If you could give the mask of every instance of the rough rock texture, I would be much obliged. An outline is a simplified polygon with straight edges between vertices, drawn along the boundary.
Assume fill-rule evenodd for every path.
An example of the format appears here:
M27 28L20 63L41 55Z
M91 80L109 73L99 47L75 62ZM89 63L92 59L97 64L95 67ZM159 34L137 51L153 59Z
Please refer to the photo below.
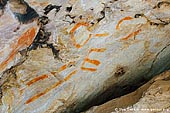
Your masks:
M7 61L6 65L0 67L2 75L1 78L2 102L0 106L0 111L3 113L11 112L12 113L38 113L67 112L74 113L83 111L94 105L99 105L113 98L118 97L134 90L157 74L170 68L170 2L168 1L151 0L147 1L143 0L120 0L116 1L102 0L90 1L92 0L27 0L19 2L16 0L10 0L6 5L0 4L0 8L3 12L0 18L2 32L6 30L5 26L10 29L13 27L2 22L8 20L2 17L9 12L14 16L12 24L16 22L20 23L21 28L21 32L17 31L17 37L22 37L23 34L27 38L20 41L12 35L8 41L11 43L16 39L14 46L7 46L7 54L2 46L0 55L4 56L0 62L3 65ZM19 57L17 55L19 51L25 49L27 54L24 56L25 60L16 66L16 63L11 63ZM28 33L24 34L25 29L21 26L28 28L36 27L35 33L31 38L35 41L27 39L32 33ZM5 33L3 40L11 33ZM31 19L38 16L38 24L36 19ZM20 11L18 5L23 7ZM21 43L22 47L19 46L17 42ZM5 40L0 41L0 43L4 43ZM31 13L35 11L37 13ZM32 44L26 42L32 42ZM25 19L30 21L25 21Z
M84 113L115 113L119 112L132 113L153 113L157 112L168 113L170 112L170 71L167 71L158 76L157 76L135 91L127 95L123 96L119 98L114 99L102 105L94 107ZM130 107L127 107L128 106Z

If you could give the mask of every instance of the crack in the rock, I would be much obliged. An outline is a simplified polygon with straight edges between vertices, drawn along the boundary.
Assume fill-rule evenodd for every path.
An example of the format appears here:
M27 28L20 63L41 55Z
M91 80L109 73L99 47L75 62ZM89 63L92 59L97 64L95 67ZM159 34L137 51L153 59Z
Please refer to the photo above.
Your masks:
M148 72L146 73L150 73L150 71L152 71L154 65L158 57L166 48L170 46L170 43L168 44L163 48L156 54L154 59L153 60Z
M55 11L56 13L60 11L60 8L63 6L59 6L50 4L44 8L44 12L45 10L44 14L46 15L51 11L54 9L57 11Z
M11 68L4 71L2 76L0 78L0 103L1 103L3 95L3 90L1 90L5 88L1 88L5 86L3 85L8 82L11 75L12 76L15 78L16 78L16 70L17 66L21 65L25 60L21 62L20 62L14 66L11 67Z
M169 21L165 21L159 18L156 19L160 21L160 23L152 22L154 21L149 20L147 16L143 14L135 14L134 18L138 18L143 17L151 24L149 25L154 25L159 26L160 25L164 26L170 24L170 19Z
M7 3L7 0L0 0L0 9L1 13L0 11L0 15L1 17L4 13L4 10Z
M154 7L153 8L153 9L157 8L161 8L162 5L170 5L170 2L166 1L160 1L162 2L158 2L158 4Z
M18 1L10 0L9 3L9 4L13 6L13 8L11 8L11 10L20 23L23 24L29 23L33 21L39 17L38 13L31 7L28 5L28 3L23 0L18 0ZM13 1L15 2L13 4Z
M4 11L6 5L9 4L10 10L12 13L20 23L21 24L25 24L29 23L33 21L39 17L38 13L31 7L30 7L28 3L23 0L0 0L0 8L1 12L0 16L3 15Z
M54 58L60 59L59 56L59 50L54 47L53 43L48 43L48 41L51 35L51 32L47 32L45 28L45 25L48 24L49 20L48 17L44 16L40 17L39 16L38 23L40 26L40 28L32 44L28 47L28 51L35 50L39 47L40 48L49 48L51 49L54 56Z
M105 6L104 7L102 11L100 11L100 13L102 16L102 17L97 19L97 23L98 23L105 18L105 9L107 8L105 4L103 3L101 3Z

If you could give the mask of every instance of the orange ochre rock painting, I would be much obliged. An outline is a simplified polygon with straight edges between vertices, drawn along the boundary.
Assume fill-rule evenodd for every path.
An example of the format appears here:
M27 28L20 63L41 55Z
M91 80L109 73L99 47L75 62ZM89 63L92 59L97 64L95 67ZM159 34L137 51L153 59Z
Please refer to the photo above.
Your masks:
M16 44L12 45L13 48L11 52L5 61L3 61L0 65L0 70L3 70L9 63L9 62L13 60L15 56L18 52L19 49L25 46L27 46L27 47L32 44L33 41L36 35L37 28L33 27L29 29L24 33L22 35L19 39L16 45L14 45Z

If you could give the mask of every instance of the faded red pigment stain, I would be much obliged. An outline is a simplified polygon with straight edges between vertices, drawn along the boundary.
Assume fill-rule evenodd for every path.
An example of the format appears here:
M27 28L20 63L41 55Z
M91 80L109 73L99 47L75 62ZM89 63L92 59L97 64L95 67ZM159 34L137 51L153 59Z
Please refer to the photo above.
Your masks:
M28 104L36 100L42 96L46 94L50 91L54 89L60 85L64 82L68 81L71 77L77 73L77 70L75 70L73 71L64 78L64 80L61 80L52 85L51 87L44 90L44 91L33 96L26 101L25 104Z
M134 36L135 36L141 32L141 29L140 29L136 31L132 33L131 33L127 36L123 38L120 39L123 41L125 41Z
M119 30L120 26L121 23L126 20L132 20L133 18L129 16L128 16L126 17L125 17L119 21L117 25L116 24L116 29Z
M90 50L88 54L86 58L85 56L85 60L84 58L81 68L81 70L93 72L97 71L97 68L93 68L85 67L85 63L90 63L97 66L100 65L100 61L98 60L96 60L88 58L91 53L94 52L103 52L107 49L105 48L94 48L90 49Z
M49 77L47 76L49 75L42 75L40 76L39 76L33 79L27 83L25 83L29 86L30 86L35 83L41 80L43 80Z
M14 48L9 55L7 59L0 64L0 69L2 70L8 65L11 60L13 60L19 49L26 45L27 46L31 45L31 44L33 41L35 37L36 33L36 28L32 27L34 28L31 28L28 30L23 34L22 35L19 39L16 45L13 46Z

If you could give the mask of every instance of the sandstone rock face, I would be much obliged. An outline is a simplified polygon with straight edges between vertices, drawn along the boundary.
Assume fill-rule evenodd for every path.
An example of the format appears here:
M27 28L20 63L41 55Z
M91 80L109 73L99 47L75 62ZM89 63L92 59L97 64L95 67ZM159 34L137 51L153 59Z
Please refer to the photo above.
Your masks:
M162 2L158 0L152 0L148 1L140 0L121 0L117 1L101 0L96 1L84 0L25 0L39 15L39 17L46 16L50 20L49 23L43 26L44 31L52 33L47 44L53 44L55 47L50 46L46 47L42 45L35 49L28 51L25 62L24 62L5 72L5 69L11 68L14 64L14 59L11 59L6 66L0 68L3 68L1 73L3 73L1 82L2 96L0 110L3 113L28 113L77 112L82 111L94 105L100 104L110 99L121 95L140 86L141 82L145 82L157 74L165 70L170 68L170 23L170 3L167 1ZM29 29L36 27L35 32L31 39L36 39L35 36L37 33L40 26L38 26L36 20L31 22L21 24L21 28L22 32L17 31L17 38L13 34L10 38L9 42L12 43L12 40L16 40L14 46L10 46L10 44L6 47L9 52L4 52L4 46L2 47L0 55L2 56L1 65L11 56L11 51L15 50L14 54L17 56L19 50L22 50L30 45L24 46L25 42L25 39L21 41L22 47L18 47L17 40L18 37L22 37L26 28ZM21 18L14 18L10 25L0 26L1 32L5 31L5 27L12 29L12 25L23 19ZM8 0L10 1L6 4L9 5L9 10L16 14L16 10L12 9L16 0ZM1 18L0 22L5 20L4 18L6 11L0 18ZM9 36L5 34L3 39L0 43L4 43L4 38ZM55 49L58 50L58 55L54 55Z

